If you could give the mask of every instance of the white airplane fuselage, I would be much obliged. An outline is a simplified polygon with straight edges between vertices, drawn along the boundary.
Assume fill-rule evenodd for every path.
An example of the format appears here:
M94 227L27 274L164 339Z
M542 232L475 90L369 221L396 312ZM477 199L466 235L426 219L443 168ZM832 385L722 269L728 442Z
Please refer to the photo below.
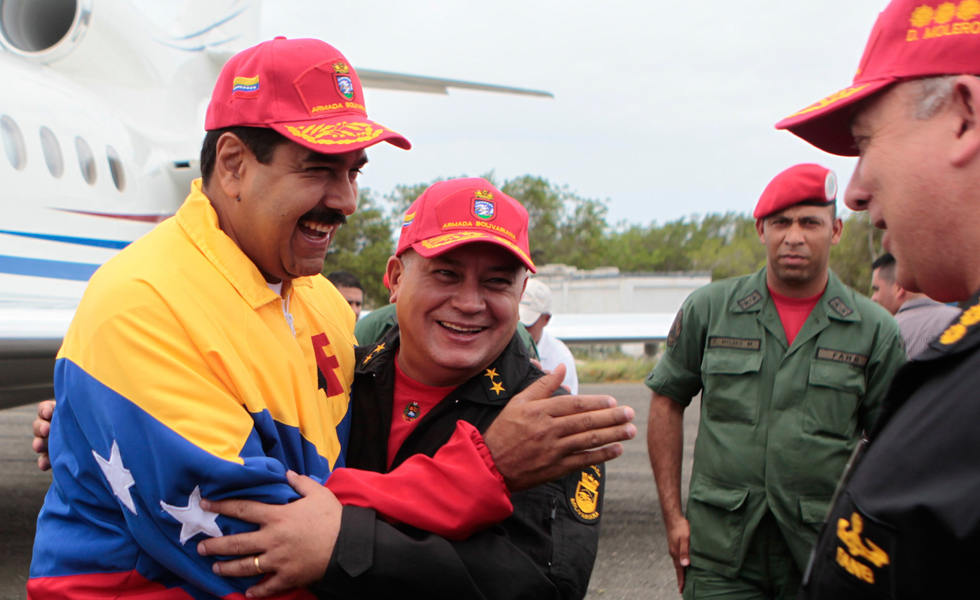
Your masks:
M0 409L52 397L54 358L91 275L100 265L176 211L199 172L199 156L207 104L220 69L232 54L257 42L260 0L185 0L174 31L164 32L142 18L130 0L0 0L0 132L4 151L0 155ZM378 71L358 69L365 87L440 93L456 88L550 97L547 92Z
M74 10L71 28L55 46L36 50L15 47L17 27L27 29L20 43L29 45L31 29L43 25L44 14L26 15L18 22L4 24L0 68L0 132L4 149L0 156L0 408L52 397L52 361L93 271L117 253L176 211L199 172L198 160L206 104L223 61L239 48L253 44L257 37L257 4L233 0L221 7L227 14L206 15L194 35L166 35L156 30L121 0L48 0L47 11ZM31 0L20 0L26 11Z

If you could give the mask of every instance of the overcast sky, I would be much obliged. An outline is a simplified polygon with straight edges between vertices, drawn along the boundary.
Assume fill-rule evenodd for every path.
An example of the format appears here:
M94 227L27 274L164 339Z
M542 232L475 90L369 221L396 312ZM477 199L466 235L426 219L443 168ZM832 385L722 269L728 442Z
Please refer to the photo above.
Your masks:
M585 197L609 199L611 221L662 222L689 215L730 210L750 212L763 188L776 173L798 162L819 162L836 170L843 190L855 161L826 155L773 125L783 117L850 84L872 24L888 0L824 0L805 2L781 0L693 1L495 0L478 2L367 0L343 3L324 0L264 0L261 36L318 37L336 46L358 67L546 90L555 94L554 99L458 91L446 96L367 89L368 116L408 137L415 146L408 153L383 144L372 149L362 183L381 194L398 185L463 174L474 176L493 170L501 180L524 174L540 175Z

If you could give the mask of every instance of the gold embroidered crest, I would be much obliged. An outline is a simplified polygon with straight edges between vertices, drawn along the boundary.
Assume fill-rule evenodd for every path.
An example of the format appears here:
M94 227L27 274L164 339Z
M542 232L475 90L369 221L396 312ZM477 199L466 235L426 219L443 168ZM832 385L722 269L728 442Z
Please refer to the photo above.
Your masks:
M846 519L842 518L838 520L837 531L838 538L847 548L838 547L837 558L837 563L857 578L870 584L875 584L874 572L870 567L854 559L862 558L878 568L890 564L890 558L886 552L868 538L861 539L864 528L863 518L855 511L851 516L850 522Z
M596 466L591 466L581 472L579 480L566 479L566 493L569 505L575 518L583 523L592 524L597 522L600 516L602 478L603 474L600 468ZM574 480L574 488L569 484Z

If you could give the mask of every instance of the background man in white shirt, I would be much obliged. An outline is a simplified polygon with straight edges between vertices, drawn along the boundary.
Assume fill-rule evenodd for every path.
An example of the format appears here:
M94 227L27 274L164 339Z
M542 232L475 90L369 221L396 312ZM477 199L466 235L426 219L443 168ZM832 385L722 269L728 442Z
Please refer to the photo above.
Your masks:
M520 321L534 339L543 369L550 372L559 364L566 364L566 374L562 385L568 388L572 394L578 394L578 380L575 361L568 347L561 341L545 331L545 327L549 322L551 317L552 301L550 289L543 283L535 279L529 279L519 307Z

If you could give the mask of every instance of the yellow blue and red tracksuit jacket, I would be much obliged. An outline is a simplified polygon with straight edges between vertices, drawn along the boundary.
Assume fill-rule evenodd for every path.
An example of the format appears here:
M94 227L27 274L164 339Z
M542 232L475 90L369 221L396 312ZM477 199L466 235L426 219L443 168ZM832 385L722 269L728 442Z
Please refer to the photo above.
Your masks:
M270 290L257 268L219 228L216 214L196 181L187 200L175 215L108 261L93 277L66 336L56 364L55 385L57 403L49 445L54 477L39 517L28 591L30 598L70 597L239 598L258 578L221 578L212 573L213 558L197 556L196 544L206 536L228 535L254 529L254 525L199 510L197 499L246 498L279 505L299 497L284 478L287 468L324 482L332 470L342 466L349 428L348 400L354 360L353 313L338 292L321 276L293 280L280 295ZM291 324L282 305L287 297Z

